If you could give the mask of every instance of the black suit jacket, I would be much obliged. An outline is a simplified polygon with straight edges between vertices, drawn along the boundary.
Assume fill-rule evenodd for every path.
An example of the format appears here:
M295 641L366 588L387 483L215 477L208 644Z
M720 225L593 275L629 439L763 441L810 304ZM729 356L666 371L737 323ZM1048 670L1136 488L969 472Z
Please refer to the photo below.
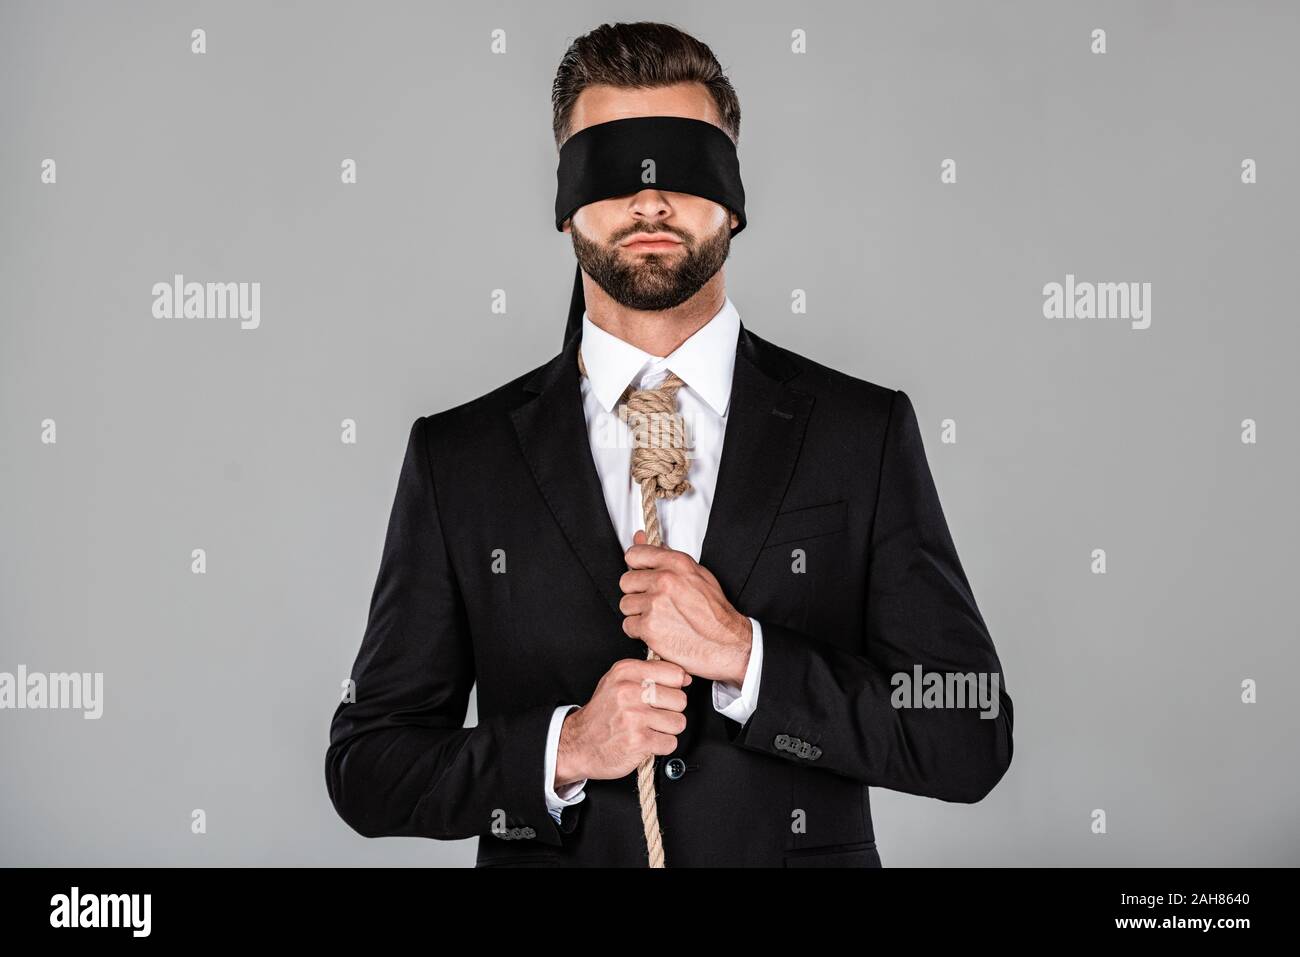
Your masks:
M879 866L867 787L882 787L955 802L979 802L1004 775L1012 756L1012 703L1002 682L998 718L982 718L977 709L895 709L890 676L922 670L1001 674L999 661L950 537L908 395L841 373L767 342L741 324L720 472L699 562L716 576L732 605L762 624L764 651L757 709L743 727L712 707L712 681L696 679L688 688L687 726L673 755L657 757L658 806L667 866ZM580 396L576 331L556 358L484 396L414 422L402 465L367 624L352 674L356 698L334 711L325 765L328 794L341 817L362 836L478 837L477 866L647 866L635 777L587 782L585 800L564 809L559 827L547 812L543 789L544 743L555 706L588 701L600 677L620 658L645 658L645 645L622 632L618 579L627 570L591 456ZM467 699L476 681L479 724L466 729Z

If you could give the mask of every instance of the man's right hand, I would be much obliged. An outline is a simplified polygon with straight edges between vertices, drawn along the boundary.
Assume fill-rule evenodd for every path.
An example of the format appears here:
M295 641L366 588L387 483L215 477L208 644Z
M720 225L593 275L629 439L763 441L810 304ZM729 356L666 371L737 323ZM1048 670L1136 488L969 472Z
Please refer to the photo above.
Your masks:
M664 660L625 659L617 661L599 681L590 701L565 717L561 729L554 786L558 789L584 779L620 779L637 768L647 754L667 755L677 748L677 736L685 730L687 694L681 689L690 684L693 677L677 664Z

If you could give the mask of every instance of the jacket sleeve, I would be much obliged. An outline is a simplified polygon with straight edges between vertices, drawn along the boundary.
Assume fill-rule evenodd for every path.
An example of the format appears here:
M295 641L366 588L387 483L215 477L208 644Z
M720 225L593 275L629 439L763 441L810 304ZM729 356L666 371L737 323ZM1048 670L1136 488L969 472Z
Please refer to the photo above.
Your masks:
M995 649L955 550L926 457L914 409L905 391L894 391L881 460L877 508L870 532L864 632L858 641L831 641L765 620L761 692L755 712L734 737L733 744L824 771L836 773L866 784L955 802L972 803L985 797L1003 776L1011 761L1013 712ZM987 706L969 698L961 708L949 696L944 707L895 707L895 703L916 704L912 689L919 667L921 674L939 673L949 688L949 676L965 676L964 690L972 690L983 677Z
M364 633L352 672L354 702L345 697L333 714L325 760L327 789L334 807L346 823L363 836L417 836L447 840L487 835L560 845L576 825L581 806L567 807L559 824L549 815L544 795L544 754L551 717L561 701L543 702L464 728L470 691L475 681L475 661L465 607L444 541L430 460L425 416L411 426Z

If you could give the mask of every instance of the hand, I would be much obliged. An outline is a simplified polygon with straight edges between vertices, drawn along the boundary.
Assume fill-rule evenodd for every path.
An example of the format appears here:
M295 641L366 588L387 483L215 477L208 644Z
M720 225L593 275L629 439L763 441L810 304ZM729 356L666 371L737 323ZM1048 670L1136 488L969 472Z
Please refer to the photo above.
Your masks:
M685 730L687 695L680 689L690 684L692 677L679 665L666 661L624 659L616 662L598 683L590 702L565 716L562 722L554 786L558 788L583 779L620 779L637 768L647 754L670 754L677 746L677 736Z
M624 595L618 607L625 616L623 627L628 636L640 639L661 658L676 663L690 673L704 678L722 680L740 686L743 681L752 644L752 622L729 603L714 575L684 552L647 544L644 531L637 531L625 557L630 570L621 576L619 583Z

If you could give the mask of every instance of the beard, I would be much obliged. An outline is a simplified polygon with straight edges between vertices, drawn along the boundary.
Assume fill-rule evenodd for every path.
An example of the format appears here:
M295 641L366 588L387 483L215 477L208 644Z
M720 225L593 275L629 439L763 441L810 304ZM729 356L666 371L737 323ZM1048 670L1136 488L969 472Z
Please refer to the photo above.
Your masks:
M644 232L640 228L630 229L611 239L607 246L582 235L575 223L571 223L571 235L576 258L580 266L611 298L625 307L643 311L661 311L676 307L691 298L724 264L729 253L731 232L729 223L725 222L718 232L697 243L693 237L674 230L658 229L653 231L670 233L682 242L681 251L630 254L621 252L617 244L635 233Z

